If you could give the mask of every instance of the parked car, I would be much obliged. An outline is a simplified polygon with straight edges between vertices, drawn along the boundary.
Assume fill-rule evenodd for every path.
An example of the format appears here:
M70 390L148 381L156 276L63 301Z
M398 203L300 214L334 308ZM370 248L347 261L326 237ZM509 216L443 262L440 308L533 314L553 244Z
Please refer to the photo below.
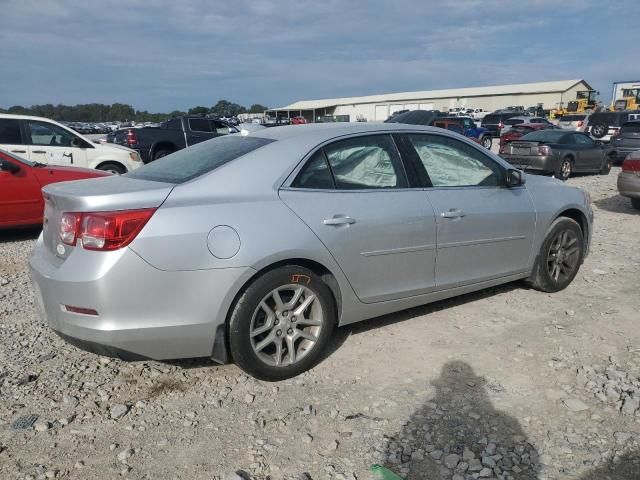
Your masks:
M432 123L433 126L440 127L439 122L443 122L445 120L458 122L462 128L461 134L477 142L487 149L491 149L492 143L492 137L488 130L478 126L472 118L468 117L437 117Z
M553 126L554 124L546 119L542 117L524 116L515 116L505 119L503 122L503 126L500 131L500 135L504 134L507 131L514 125L529 124L541 124Z
M523 136L529 133L540 130L551 129L558 129L560 128L552 124L542 123L515 124L511 128L501 135L499 143L500 147L512 141L520 139Z
M123 129L116 131L113 139L114 143L132 148L137 151L145 164L185 148L216 137L233 133L239 133L238 129L225 121L201 116L184 116L175 117L160 124L160 127L134 128Z
M582 132L586 130L588 121L590 116L590 113L582 113L580 114L568 114L561 117L558 121L558 126L564 129Z
M505 125L505 121L511 118L516 117L522 117L524 112L518 111L496 111L498 112L491 113L487 115L482 119L481 125L484 129L485 127L493 137L500 137L501 131Z
M500 156L515 167L524 170L553 174L557 179L566 180L573 172L598 172L603 175L609 173L616 155L601 142L596 142L584 133L552 129L546 129L526 134L516 141L510 142L502 146L500 150Z
M44 203L41 188L49 184L58 182L106 176L111 174L99 170L74 167L54 166L29 161L12 154L4 150L0 150L0 229L36 225L42 225L44 208Z
M57 122L46 118L18 115L0 114L0 148L34 162L47 164L86 167L122 174L133 170L142 165L139 155L131 149L113 145L97 144Z
M634 110L636 111L596 112L591 114L585 132L589 134L592 138L606 142L610 141L612 137L616 135L619 131L621 126L627 121L640 120L640 110Z
M640 120L635 120L637 121L625 122L616 135L611 138L610 145L616 155L616 164L622 162L628 154L637 150L640 150Z
M622 169L618 176L617 187L620 195L630 198L632 207L636 209L640 209L640 149L628 154L622 165Z
M399 123L413 125L420 125L427 126L431 125L436 118L448 116L446 114L437 110L411 110L388 118L384 123Z
M320 360L335 327L523 278L544 292L560 291L572 282L589 248L593 216L588 193L546 177L526 176L487 150L462 137L437 128L356 122L265 129L252 134L220 137L180 151L124 176L47 186L45 214L47 225L29 258L37 306L52 329L71 342L101 353L161 359L206 356L226 363L230 358L251 375L266 380L281 380L305 372Z
M301 116L291 117L291 124L294 125L299 125L308 123L305 117Z

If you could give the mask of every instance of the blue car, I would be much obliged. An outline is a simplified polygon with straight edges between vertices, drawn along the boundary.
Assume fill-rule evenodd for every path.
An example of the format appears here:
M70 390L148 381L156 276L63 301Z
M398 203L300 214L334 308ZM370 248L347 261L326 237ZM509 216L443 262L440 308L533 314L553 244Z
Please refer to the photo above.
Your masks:
M464 136L472 139L486 148L490 150L492 146L492 137L488 129L478 126L472 118L468 117L446 117L437 119L440 120L444 119L453 120L461 124Z

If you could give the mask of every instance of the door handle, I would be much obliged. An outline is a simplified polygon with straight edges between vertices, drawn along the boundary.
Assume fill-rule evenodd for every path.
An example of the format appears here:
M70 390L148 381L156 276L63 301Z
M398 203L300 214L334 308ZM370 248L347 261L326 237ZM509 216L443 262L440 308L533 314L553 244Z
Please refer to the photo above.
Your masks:
M459 209L449 209L451 210L445 212L441 212L441 217L445 218L454 219L461 218L465 216L465 212Z
M323 222L324 225L334 226L349 225L353 224L357 221L355 219L348 216L335 216L328 219L324 219Z
M33 150L32 153L42 154L46 154L46 151L42 150Z
M11 150L12 153L26 153L26 150Z

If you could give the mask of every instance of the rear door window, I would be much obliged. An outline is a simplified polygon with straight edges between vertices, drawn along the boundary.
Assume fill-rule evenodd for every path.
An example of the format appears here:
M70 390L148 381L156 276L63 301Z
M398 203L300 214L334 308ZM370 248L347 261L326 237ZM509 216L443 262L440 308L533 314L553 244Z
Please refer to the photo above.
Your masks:
M178 184L183 183L212 171L221 166L273 142L275 140L248 136L222 136L184 149L145 165L125 175L132 178Z
M389 135L373 135L353 138L336 142L328 145L324 149L334 180L336 189L343 190L401 188L406 188L408 184L399 154L393 141Z
M204 118L191 118L188 120L191 131L198 132L204 132L211 133L212 131L211 126L208 119Z
M11 145L19 145L23 144L22 138L21 136L19 120L15 119L4 119L0 118L0 144Z
M636 123L623 125L620 131L621 136L622 135L627 134L636 134L640 133L640 122ZM0 143L2 143L1 139L0 138Z

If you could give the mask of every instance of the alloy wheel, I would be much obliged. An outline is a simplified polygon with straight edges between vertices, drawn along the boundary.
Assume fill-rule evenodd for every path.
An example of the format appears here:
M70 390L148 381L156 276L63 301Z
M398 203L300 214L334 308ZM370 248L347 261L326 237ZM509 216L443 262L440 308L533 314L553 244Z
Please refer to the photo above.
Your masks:
M578 265L580 255L578 237L572 230L566 229L558 232L551 242L547 257L547 270L551 278L556 282L560 283L566 281L574 272Z
M304 358L314 347L320 335L324 322L324 313L321 303L314 292L310 288L297 284L289 284L277 288L268 293L259 304L253 314L249 330L251 345L255 354L267 364L280 367L295 364Z
M564 160L561 167L561 174L563 179L565 179L569 177L571 172L571 162L568 160Z

